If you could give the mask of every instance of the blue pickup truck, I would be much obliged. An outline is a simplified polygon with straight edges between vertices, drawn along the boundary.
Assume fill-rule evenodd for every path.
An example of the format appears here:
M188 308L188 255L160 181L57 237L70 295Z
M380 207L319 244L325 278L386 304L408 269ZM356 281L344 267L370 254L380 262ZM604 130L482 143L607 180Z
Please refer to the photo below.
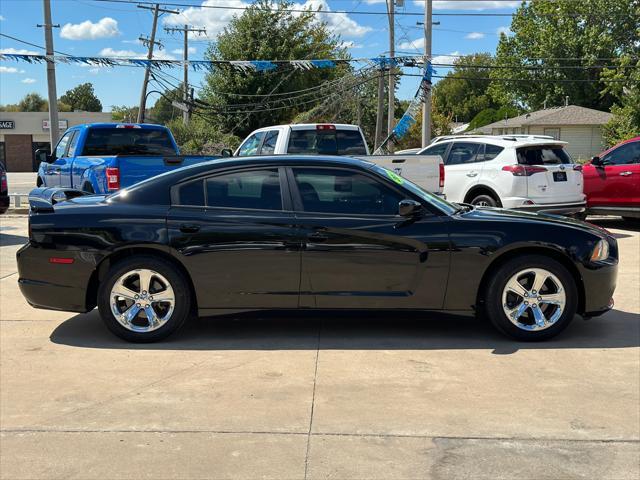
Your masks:
M35 153L40 161L37 180L37 187L62 187L82 190L90 193L105 194L134 184L148 178L176 168L219 158L210 156L180 155L178 147L169 129L160 125L138 124L100 123L74 126L66 131L60 139L53 152L40 150Z

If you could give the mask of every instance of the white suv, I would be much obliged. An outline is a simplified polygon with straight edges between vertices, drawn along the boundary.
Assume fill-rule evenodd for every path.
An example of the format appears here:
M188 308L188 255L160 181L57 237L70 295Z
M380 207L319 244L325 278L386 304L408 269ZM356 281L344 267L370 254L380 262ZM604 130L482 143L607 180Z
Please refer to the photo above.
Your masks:
M517 136L484 136L452 137L440 140L421 150L420 154L439 155L443 158L445 169L445 181L444 192L449 201L478 205L566 214L576 214L583 211L586 205L581 167L574 164L564 148L566 142L557 141L547 137Z

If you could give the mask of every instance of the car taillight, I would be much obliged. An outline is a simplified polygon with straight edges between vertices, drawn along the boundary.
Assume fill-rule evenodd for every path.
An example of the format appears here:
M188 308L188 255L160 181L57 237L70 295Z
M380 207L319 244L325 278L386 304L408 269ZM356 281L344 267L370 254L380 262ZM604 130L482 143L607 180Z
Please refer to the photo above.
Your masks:
M574 165L573 168L574 171L577 171L582 172L583 168L583 166L581 165Z
M511 173L515 176L530 176L536 173L546 172L548 170L544 167L539 166L519 165L509 165L502 168L503 171L507 171Z
M119 168L106 168L107 186L107 190L118 190L120 187L120 175Z
M445 180L445 170L444 165L445 164L441 163L439 165L439 186L440 188L444 188Z
M6 174L2 173L1 175L0 186L0 190L4 191L8 190L8 187Z
M336 130L336 126L331 124L320 124L316 126L316 129L319 131Z

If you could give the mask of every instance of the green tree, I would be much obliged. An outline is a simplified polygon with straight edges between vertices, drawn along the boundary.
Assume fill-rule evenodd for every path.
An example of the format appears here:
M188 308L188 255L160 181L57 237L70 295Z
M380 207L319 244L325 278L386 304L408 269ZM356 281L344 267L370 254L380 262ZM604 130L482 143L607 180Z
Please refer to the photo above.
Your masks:
M452 116L441 113L440 107L437 102L439 101L434 97L432 100L432 107L431 124L432 138L437 136L448 135L452 133L451 128ZM409 130L405 137L396 143L394 150L399 150L404 149L422 147L422 115L420 114L416 122Z
M240 139L236 136L223 133L212 127L207 117L201 116L193 116L187 126L184 125L181 117L170 121L167 124L174 136L180 148L182 154L192 154L215 155L220 154L223 148L229 148L234 149L240 144Z
M505 106L498 109L490 108L483 110L476 115L471 121L467 130L472 130L489 124L495 122L509 118L516 117L519 113L516 107L509 106Z
M48 103L43 97L38 94L34 92L26 95L18 104L18 111L25 112L39 112L48 111Z
M312 95L294 97L281 94L315 87L344 73L343 68L260 72L240 72L222 67L217 67L207 75L202 99L215 109L224 111L216 117L215 122L223 130L243 136L258 127L289 122L295 115L312 107L318 102L318 96ZM324 23L318 23L315 15L311 13L295 13L290 11L292 3L287 0L275 5L268 0L260 0L250 6L239 16L234 17L208 49L207 57L212 60L277 60L335 58L346 57L346 50L340 46L339 38L331 34ZM270 95L269 104L264 103L265 98L255 95Z
M71 108L72 111L102 112L102 105L99 99L96 97L92 83L83 83L68 91L60 97L59 101L67 105Z
M182 102L183 100L183 93L182 84L175 89L164 92L164 94L158 98L151 110L150 115L154 123L166 124L175 118L182 117L182 112L174 107L171 102L175 100Z
M546 101L548 106L562 105L567 95L572 104L608 111L615 101L615 95L606 89L606 85L602 80L603 66L607 66L611 61L627 53L637 56L640 48L638 41L640 34L640 2L636 0L595 0L571 1L538 0L522 4L514 15L511 26L513 35L502 34L497 48L496 65L502 67L491 72L492 82L490 91L495 100L502 104L521 104L533 110L541 109Z
M611 110L613 116L609 122L603 126L603 136L607 145L612 146L624 140L635 137L640 135L640 59L634 59L627 55L620 58L617 69L609 69L603 73L603 77L607 82L606 90L617 98L616 103Z
M433 87L433 96L438 106L438 113L449 115L461 122L470 122L479 112L490 108L497 109L502 105L489 95L488 90L491 81L487 79L490 73L489 67L493 64L493 57L488 53L478 53L469 56L460 58L455 61L455 67L441 80Z
M130 123L136 122L139 109L138 106L129 107L122 105L124 106L112 106L112 119L117 122Z

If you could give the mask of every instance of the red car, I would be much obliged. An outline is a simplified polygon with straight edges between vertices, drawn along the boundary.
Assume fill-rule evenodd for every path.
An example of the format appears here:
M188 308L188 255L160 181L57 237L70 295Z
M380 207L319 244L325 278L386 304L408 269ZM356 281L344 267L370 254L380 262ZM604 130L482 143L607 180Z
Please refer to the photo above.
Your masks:
M7 180L6 173L4 166L0 162L0 215L6 212L9 206L9 201Z
M587 213L594 214L619 215L626 219L640 220L640 137L636 137L619 144L593 158L589 164L583 166L584 189L587 199Z

